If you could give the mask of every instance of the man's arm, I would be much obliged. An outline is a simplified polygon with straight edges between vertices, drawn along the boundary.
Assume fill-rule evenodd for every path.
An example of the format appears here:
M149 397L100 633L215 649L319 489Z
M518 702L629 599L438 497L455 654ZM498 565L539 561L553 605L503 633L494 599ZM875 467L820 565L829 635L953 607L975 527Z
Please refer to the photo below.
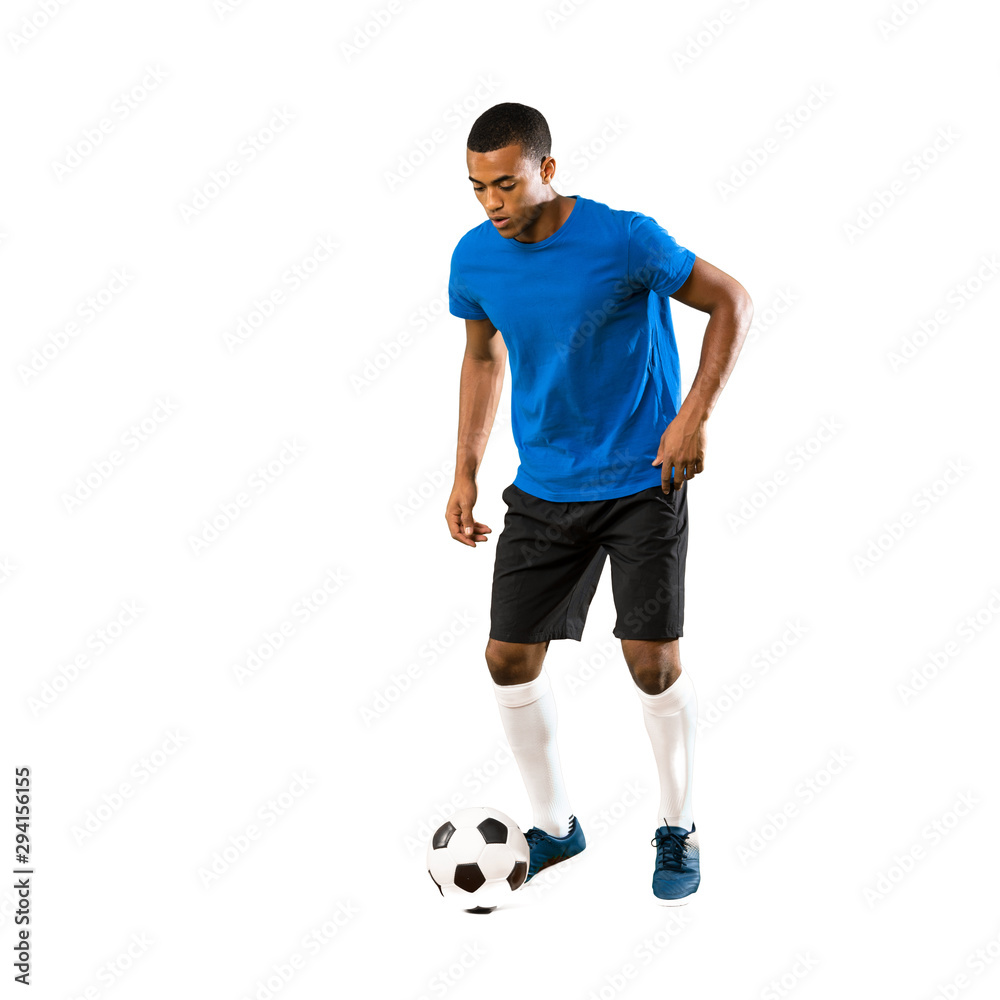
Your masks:
M662 463L662 482L665 493L704 470L705 425L735 364L753 316L753 306L750 296L738 281L706 261L697 257L688 278L671 296L684 304L710 314L704 335L698 371L676 417L663 433L654 466Z
M706 261L696 257L692 270L685 282L671 297L691 307L710 314L704 336L699 367L690 389L681 406L680 414L708 419L735 364L753 315L753 306L750 296L738 281Z
M446 517L451 535L457 540L474 547L477 541L486 541L491 528L473 520L473 507L477 497L475 477L482 460L501 396L507 353L502 337L490 320L472 320L466 319L467 344L461 369L457 450L454 487L446 509Z

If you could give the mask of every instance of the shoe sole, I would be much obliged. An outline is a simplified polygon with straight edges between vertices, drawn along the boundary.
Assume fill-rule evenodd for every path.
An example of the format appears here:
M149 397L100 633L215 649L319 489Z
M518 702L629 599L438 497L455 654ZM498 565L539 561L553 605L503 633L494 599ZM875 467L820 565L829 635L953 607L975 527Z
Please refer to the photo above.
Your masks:
M676 899L665 899L654 895L655 902L664 906L676 906L687 905L694 893L692 893L687 896Z

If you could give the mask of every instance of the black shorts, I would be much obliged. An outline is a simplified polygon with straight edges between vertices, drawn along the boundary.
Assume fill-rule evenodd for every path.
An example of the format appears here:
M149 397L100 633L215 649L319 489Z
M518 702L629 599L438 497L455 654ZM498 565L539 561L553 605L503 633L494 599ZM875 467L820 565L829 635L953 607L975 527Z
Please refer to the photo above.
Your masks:
M687 499L688 483L666 495L659 484L625 497L587 501L551 501L530 495L511 483L501 495L508 507L496 547L492 593L490 638L523 644L565 638L581 640L586 617L609 554L611 563L612 590L617 614L613 635L621 639L672 639L683 635L684 579L688 530Z

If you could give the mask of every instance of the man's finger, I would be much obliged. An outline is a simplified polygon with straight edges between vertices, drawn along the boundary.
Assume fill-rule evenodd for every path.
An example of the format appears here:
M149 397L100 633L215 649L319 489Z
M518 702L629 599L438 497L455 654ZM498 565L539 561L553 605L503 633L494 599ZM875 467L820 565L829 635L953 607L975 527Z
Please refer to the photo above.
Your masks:
M453 538L467 545L473 545L473 542L464 537L464 533L462 529L462 514L461 510L452 508L447 511L446 518L450 532Z
M471 509L467 510L463 507L461 517L461 525L462 533L467 536L472 535L474 528L474 521Z
M673 476L673 466L672 461L665 460L663 466L663 474L661 484L666 486L665 492L669 495L672 491L674 487Z

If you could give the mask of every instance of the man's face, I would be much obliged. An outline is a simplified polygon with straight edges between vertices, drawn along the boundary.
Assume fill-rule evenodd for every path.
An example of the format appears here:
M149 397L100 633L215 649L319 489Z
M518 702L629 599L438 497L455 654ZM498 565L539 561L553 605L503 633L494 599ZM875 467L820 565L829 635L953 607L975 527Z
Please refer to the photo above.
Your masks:
M506 238L513 238L524 232L539 216L545 197L545 188L554 172L555 160L548 156L537 166L523 156L520 144L515 143L487 153L480 153L467 150L467 160L470 180L479 200L500 234Z

